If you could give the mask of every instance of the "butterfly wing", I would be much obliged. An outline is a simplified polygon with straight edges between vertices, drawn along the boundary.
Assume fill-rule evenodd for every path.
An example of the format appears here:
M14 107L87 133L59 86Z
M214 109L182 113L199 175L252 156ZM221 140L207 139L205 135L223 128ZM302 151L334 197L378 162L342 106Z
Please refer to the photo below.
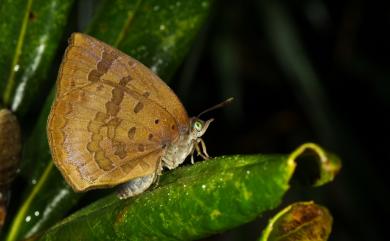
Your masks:
M87 35L76 33L70 38L70 43L63 60L57 82L57 93L48 119L48 136L54 162L70 185L77 191L113 186L137 177L144 176L156 171L167 145L177 139L181 132L187 131L188 125L188 116L182 104L172 90L151 71L142 64L121 52Z

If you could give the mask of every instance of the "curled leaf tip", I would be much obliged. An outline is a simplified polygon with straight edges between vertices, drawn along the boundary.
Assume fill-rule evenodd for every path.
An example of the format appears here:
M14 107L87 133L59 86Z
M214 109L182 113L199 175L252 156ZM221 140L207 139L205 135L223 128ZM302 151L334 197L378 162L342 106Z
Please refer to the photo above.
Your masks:
M335 154L327 152L322 148L318 145L314 143L305 143L296 149L289 155L288 160L289 165L291 168L291 170L296 172L295 176L298 176L298 179L302 179L302 175L304 179L308 179L307 182L314 186L320 186L333 180L341 168L341 163L339 158ZM299 167L296 171L295 169L298 163L303 166L301 171ZM308 168L310 171L308 172Z

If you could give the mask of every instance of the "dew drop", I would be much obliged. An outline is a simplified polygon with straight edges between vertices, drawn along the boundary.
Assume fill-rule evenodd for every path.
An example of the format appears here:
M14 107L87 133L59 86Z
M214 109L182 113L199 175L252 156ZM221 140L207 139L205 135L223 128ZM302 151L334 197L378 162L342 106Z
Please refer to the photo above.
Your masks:
M156 66L155 65L150 68L152 71L152 72L157 73L158 70Z
M20 67L21 66L17 64L17 65L14 66L14 72L15 72L19 71Z
M165 25L160 25L160 29L161 31L165 30Z
M39 216L40 212L39 211L35 211L34 214L35 216Z
M27 216L25 219L26 222L30 222L31 220L31 216Z

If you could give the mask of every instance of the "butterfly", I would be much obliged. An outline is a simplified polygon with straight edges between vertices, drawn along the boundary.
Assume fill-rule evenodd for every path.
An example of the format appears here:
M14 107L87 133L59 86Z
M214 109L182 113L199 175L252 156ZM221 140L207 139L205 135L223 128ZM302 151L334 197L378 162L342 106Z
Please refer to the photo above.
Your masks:
M190 155L193 163L193 155L195 151L206 160L209 156L202 138L213 119L202 121L199 116L190 118L181 102L172 90L156 75L141 63L118 50L90 36L80 33L72 33L59 72L55 97L48 119L47 133L53 160L69 185L77 192L86 191L91 189L112 187L121 184L118 194L119 198L127 198L141 193L151 186L161 173L163 168L174 169ZM205 111L220 107L222 103Z

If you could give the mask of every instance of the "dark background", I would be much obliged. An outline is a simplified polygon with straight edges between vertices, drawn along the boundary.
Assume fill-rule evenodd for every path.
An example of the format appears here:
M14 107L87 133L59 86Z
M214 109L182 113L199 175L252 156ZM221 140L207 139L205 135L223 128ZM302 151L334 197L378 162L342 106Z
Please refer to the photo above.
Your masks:
M243 1L218 1L213 13L190 54L173 81L173 87L191 114L195 115L204 109L230 96L236 97L234 104L208 115L216 118L205 137L210 155L245 153L287 153L304 142L313 141L338 154L343 162L343 169L333 183L317 188L294 189L287 196L283 206L297 200L313 200L328 207L335 219L330 240L385 240L387 233L385 222L390 210L386 204L389 195L385 182L389 157L389 118L387 114L390 101L389 35L390 23L390 7L379 1L324 1L318 0L296 1L279 1L247 0ZM259 220L238 229L207 240L257 240L265 222Z

